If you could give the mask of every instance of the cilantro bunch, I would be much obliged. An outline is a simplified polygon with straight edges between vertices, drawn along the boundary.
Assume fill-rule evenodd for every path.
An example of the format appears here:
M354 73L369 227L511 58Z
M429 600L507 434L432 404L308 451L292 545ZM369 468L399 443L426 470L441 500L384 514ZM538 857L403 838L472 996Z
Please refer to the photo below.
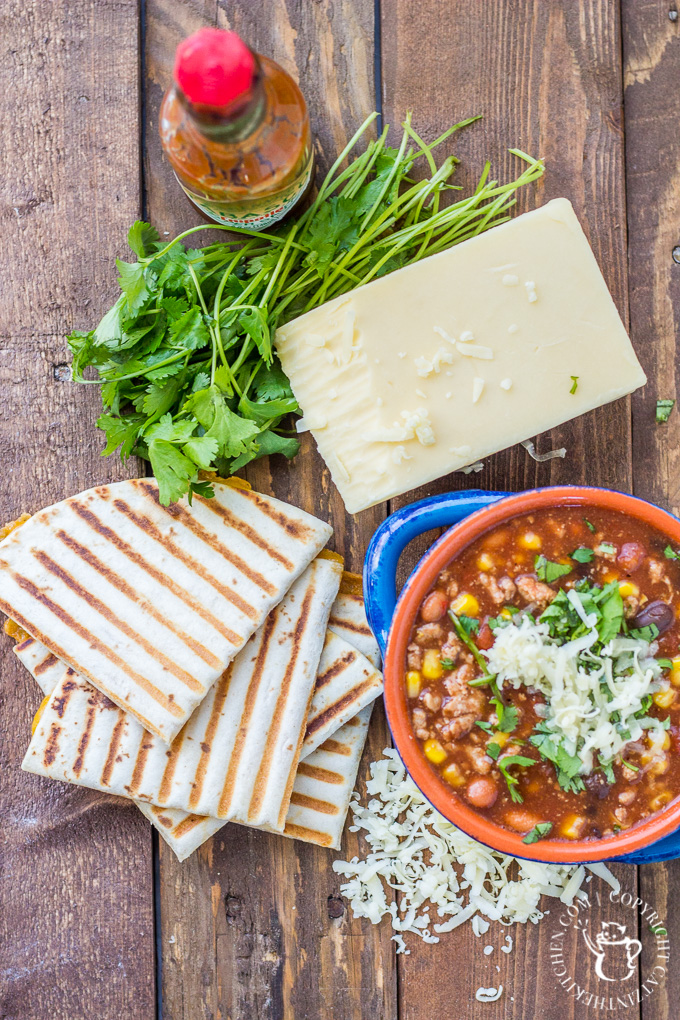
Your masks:
M211 469L226 477L256 458L277 452L291 458L298 451L298 441L281 423L299 408L273 350L274 331L293 318L345 292L473 236L506 219L517 189L539 178L544 165L516 150L510 150L528 165L515 181L501 186L490 180L488 163L473 195L444 206L441 200L454 187L449 183L457 160L450 155L437 167L432 150L477 117L456 124L427 146L405 120L400 146L386 145L387 128L345 166L346 159L378 115L369 116L330 169L313 202L299 218L267 232L232 228L230 239L201 248L186 248L182 240L205 229L229 230L216 224L195 227L165 244L151 225L137 221L127 236L136 262L117 261L121 295L94 330L73 332L68 339L73 356L73 380L100 385L104 411L96 425L106 433L105 456L119 449L123 459L135 454L151 462L164 505L194 493L213 495L199 472ZM418 161L428 175L417 181L410 176ZM85 377L86 369L96 369L97 378Z

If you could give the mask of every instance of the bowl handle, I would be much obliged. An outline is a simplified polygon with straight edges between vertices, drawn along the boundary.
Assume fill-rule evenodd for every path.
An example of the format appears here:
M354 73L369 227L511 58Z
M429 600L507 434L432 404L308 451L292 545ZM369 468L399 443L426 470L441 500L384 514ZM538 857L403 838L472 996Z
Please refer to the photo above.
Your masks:
M446 493L429 497L394 512L379 526L372 538L365 558L363 579L365 604L369 624L375 635L384 658L391 621L397 601L396 578L399 559L404 549L412 540L428 530L454 525L472 513L507 496L507 492L469 490Z

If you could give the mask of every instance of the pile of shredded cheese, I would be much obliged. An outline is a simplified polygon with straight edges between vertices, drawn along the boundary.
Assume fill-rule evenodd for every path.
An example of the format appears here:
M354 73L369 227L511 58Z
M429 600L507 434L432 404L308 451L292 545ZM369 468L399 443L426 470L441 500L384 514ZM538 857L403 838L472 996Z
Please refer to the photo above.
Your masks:
M333 869L347 879L340 891L348 898L355 917L368 917L374 924L389 914L398 953L408 953L402 933L412 932L427 942L439 942L439 935L469 921L477 937L487 932L491 920L506 924L536 922L544 915L538 906L542 895L557 897L565 904L572 904L586 876L586 867L618 890L618 882L602 863L583 866L545 864L513 858L479 844L445 819L428 803L407 774L395 750L387 748L382 759L371 765L367 790L372 799L363 807L355 793L352 805L354 824L351 831L363 829L371 851L365 858L334 862ZM508 876L512 865L519 866L515 878Z
M647 730L661 729L662 723L652 717L634 718L643 708L643 698L658 690L662 669L652 654L653 645L641 638L615 637L598 652L593 649L599 637L591 619L585 615L577 592L570 590L568 597L587 625L594 628L582 637L562 644L550 637L548 624L535 621L529 613L519 620L496 630L494 644L485 654L500 689L506 684L514 688L529 686L537 689L546 696L545 724L560 737L569 753L582 758L581 774L592 771L594 751L603 760L612 760L628 742L639 740Z

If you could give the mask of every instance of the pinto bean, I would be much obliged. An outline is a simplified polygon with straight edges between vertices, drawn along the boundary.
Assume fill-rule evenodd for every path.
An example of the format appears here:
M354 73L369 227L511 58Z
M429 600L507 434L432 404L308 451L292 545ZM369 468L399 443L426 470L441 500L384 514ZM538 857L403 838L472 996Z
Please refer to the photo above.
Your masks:
M473 780L468 784L465 793L465 797L472 806L479 808L488 808L492 807L498 797L498 792L496 784L491 777L481 777Z
M644 627L654 623L661 635L673 625L675 618L674 612L672 607L660 600L655 600L646 604L635 616L632 621L633 625L637 628Z
M439 621L445 614L448 608L448 599L445 593L437 590L432 592L425 600L421 609L421 614L422 620L426 623L433 623Z
M509 827L519 832L527 832L533 828L542 820L524 807L514 807L505 812L504 818L504 823Z
M628 542L623 544L617 556L617 563L627 572L633 572L641 566L647 556L647 552L640 542Z

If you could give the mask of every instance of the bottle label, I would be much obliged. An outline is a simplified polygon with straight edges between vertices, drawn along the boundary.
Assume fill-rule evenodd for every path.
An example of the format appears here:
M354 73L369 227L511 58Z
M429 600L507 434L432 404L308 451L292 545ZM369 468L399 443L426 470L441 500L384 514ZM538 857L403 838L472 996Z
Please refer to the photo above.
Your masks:
M237 212L233 203L214 202L197 195L185 187L177 177L178 182L187 196L205 215L221 224L258 230L271 226L281 220L289 213L305 192L309 184L313 170L314 162L310 159L310 164L305 174L293 186L286 190L285 196L273 195L263 200L258 204L254 203L249 211Z

